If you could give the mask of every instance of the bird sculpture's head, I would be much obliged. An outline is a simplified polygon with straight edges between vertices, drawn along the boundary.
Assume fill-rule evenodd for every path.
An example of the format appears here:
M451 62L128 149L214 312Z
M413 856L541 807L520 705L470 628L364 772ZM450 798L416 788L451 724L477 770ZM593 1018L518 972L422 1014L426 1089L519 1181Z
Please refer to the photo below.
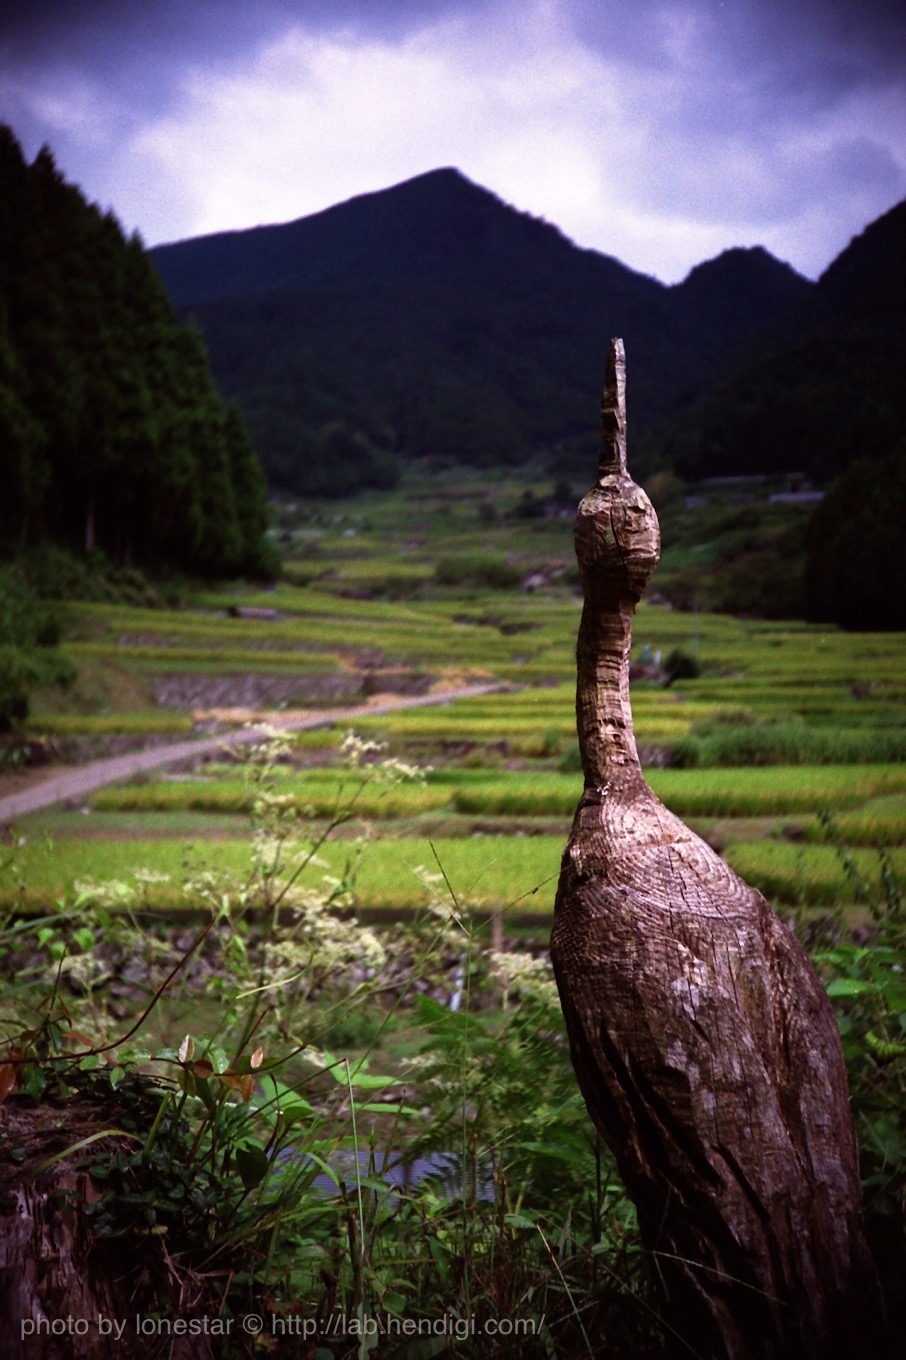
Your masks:
M575 531L576 553L587 598L633 606L641 596L658 561L660 550L660 531L656 513L646 493L629 476L626 465L625 353L621 339L611 341L602 404L602 449L597 481L579 505Z

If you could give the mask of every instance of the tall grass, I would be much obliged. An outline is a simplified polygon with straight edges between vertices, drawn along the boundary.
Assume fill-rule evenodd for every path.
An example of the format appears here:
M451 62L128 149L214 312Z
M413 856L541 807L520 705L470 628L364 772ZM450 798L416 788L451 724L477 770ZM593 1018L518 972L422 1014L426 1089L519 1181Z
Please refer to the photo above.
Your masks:
M563 843L562 838L542 836L500 836L436 840L415 836L375 842L357 869L357 897L362 907L406 913L422 909L431 901L431 890L425 885L424 874L436 868L435 847L440 847L444 869L461 902L482 911L507 908L518 913L545 914L551 910ZM165 838L92 841L60 838L51 843L38 840L21 848L16 869L0 886L0 904L9 907L47 905L84 885L110 879L130 883L147 906L162 910L199 909L199 900L187 886L205 872L240 880L248 875L253 863L248 841L224 838L208 843ZM350 862L359 858L350 843L337 840L324 847L299 877L300 884L317 891L327 877L341 881L348 876Z
M217 670L243 668L254 671L291 669L328 670L337 664L337 658L304 650L278 649L264 646L259 649L235 647L227 645L207 645L191 646L180 644L166 646L96 642L68 643L68 648L75 657L114 660L120 663L131 662L173 668L177 663L211 667Z
M753 766L776 765L788 766L898 763L906 760L906 728L901 726L842 730L838 726L818 727L799 722L778 722L765 724L754 722L710 722L679 738L672 745L672 762L680 767Z
M817 807L844 808L856 806L867 798L906 790L906 769L883 765L831 766L768 767L760 769L725 770L719 769L695 770L651 769L646 776L655 793L679 816L718 817L757 817L814 811ZM489 779L454 793L453 804L459 812L472 814L571 816L581 791L574 774L520 772Z

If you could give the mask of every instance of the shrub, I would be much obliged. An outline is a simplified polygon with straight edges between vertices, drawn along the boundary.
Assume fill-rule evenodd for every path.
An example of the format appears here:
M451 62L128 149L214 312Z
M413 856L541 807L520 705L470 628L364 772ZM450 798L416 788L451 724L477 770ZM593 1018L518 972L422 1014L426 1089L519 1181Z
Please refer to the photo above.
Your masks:
M906 444L902 443L885 458L862 460L852 464L829 488L822 502L816 507L808 532L807 586L811 616L819 620L832 620L845 628L863 630L899 630L906 627L906 591L903 580L901 526L906 509Z
M518 502L511 512L514 518L525 519L537 519L543 517L545 510L545 503L543 499L537 496L531 488L525 488Z
M669 686L677 680L698 678L701 674L701 666L697 658L680 648L675 648L668 655L665 662L666 684Z
M850 1097L859 1135L867 1230L884 1282L899 1281L906 1242L906 968L906 916L902 872L886 852L879 851L869 869L841 843L835 819L825 814L821 819L826 838L835 851L850 893L868 913L871 926L857 938L846 928L839 910L824 920L814 957L837 1011L849 1081ZM897 1283L887 1295L892 1334L902 1336L906 1311L901 1287Z
M581 753L578 742L572 742L561 756L557 765L558 772L566 774L576 774L582 772L582 764Z
M519 583L521 576L519 568L499 554L475 552L440 558L435 569L435 578L438 585L447 586L467 586L475 588L508 589Z
M55 646L60 640L60 622L55 610L45 602L38 599L36 593L29 585L21 572L16 569L0 570L0 643L28 649L39 646Z
M68 682L74 676L74 668L70 660L57 650L55 645L59 638L59 622L54 610L38 599L18 571L0 571L0 731L23 722L29 713L29 692L38 685Z
M5 730L22 722L27 718L29 709L28 694L34 679L34 672L26 654L18 647L0 644L0 730Z

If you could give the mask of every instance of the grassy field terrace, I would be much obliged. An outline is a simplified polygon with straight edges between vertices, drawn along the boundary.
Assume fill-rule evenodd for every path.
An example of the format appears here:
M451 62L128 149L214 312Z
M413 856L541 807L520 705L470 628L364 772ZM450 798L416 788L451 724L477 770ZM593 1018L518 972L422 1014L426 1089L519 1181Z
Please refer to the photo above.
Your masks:
M350 786L338 763L348 729L427 771L422 781L362 789L349 820L309 874L337 874L356 845L355 905L407 911L425 900L421 871L444 872L461 903L485 910L549 915L561 849L581 787L573 709L575 640L580 611L569 520L508 518L515 487L477 480L460 488L372 497L353 508L302 511L281 531L287 556L285 579L267 591L240 583L193 592L180 610L75 602L66 607L65 646L79 668L73 686L36 695L28 729L66 764L140 745L317 713L330 725L295 734L292 758L277 771L280 791L315 829L329 820ZM744 620L642 602L635 623L633 701L637 739L655 791L778 904L792 908L854 901L853 865L870 881L885 847L899 873L906 839L906 638L896 634L851 634L803 623ZM81 880L143 875L142 900L172 910L194 904L184 885L201 863L238 872L248 867L254 791L234 759L221 759L99 790L83 801L20 819L2 863L1 900L37 909L70 896ZM382 714L380 700L451 690L478 681L498 686L494 693ZM663 668L678 650L692 673L667 685ZM838 849L855 854L847 875Z

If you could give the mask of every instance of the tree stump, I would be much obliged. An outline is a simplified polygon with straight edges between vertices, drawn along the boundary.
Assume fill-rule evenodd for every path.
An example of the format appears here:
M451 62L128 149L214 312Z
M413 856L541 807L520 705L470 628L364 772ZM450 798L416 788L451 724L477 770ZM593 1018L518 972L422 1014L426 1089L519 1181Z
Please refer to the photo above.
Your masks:
M882 1307L874 1266L863 1237L857 1148L841 1046L832 1007L806 953L761 894L738 878L717 854L659 802L644 781L634 740L628 691L632 614L659 557L659 528L654 508L626 471L625 362L622 340L611 344L602 413L603 449L597 482L579 506L575 537L585 599L577 646L577 720L585 784L562 861L551 949L576 1075L592 1119L613 1152L662 1282L664 1315L681 1352L715 1360L847 1360L881 1353Z
M173 1336L153 1318L192 1317L195 1299L183 1297L182 1280L167 1261L165 1244L154 1235L98 1242L86 1209L101 1193L82 1163L124 1144L122 1138L97 1139L88 1153L78 1150L41 1170L52 1157L109 1128L121 1113L114 1098L102 1100L76 1096L55 1105L12 1097L0 1105L0 1354L6 1360L158 1360L212 1360L213 1352L206 1335ZM152 1318L150 1333L141 1328L146 1318Z

